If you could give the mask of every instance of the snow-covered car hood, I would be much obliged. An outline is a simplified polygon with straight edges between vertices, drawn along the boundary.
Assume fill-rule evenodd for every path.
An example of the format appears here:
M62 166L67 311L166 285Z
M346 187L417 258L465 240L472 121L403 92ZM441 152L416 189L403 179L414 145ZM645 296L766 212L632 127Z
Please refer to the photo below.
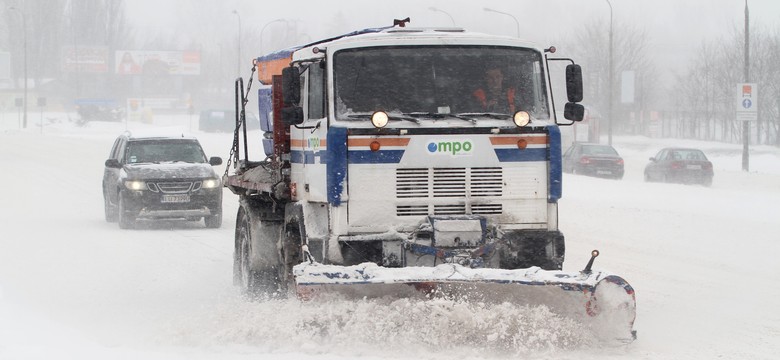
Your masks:
M151 163L124 165L124 178L141 180L146 179L188 179L211 178L216 178L216 174L210 164L206 163L195 164L193 163L161 163L157 164Z

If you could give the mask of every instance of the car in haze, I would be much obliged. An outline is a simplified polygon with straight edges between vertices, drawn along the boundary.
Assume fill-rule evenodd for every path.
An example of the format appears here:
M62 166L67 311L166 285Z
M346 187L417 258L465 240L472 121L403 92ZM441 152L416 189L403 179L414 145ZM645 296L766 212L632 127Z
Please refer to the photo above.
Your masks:
M126 132L117 137L106 161L102 183L104 199L105 220L109 222L118 222L121 229L135 227L137 219L166 219L179 218L196 221L203 219L207 228L219 228L222 222L222 187L221 180L212 167L222 163L222 159L218 157L207 158L198 140L194 137L176 136L139 136Z
M563 156L563 171L569 173L617 179L621 179L624 175L624 160L611 145L591 143L574 142L566 151Z
M644 179L649 182L654 181L693 184L700 184L706 186L711 186L714 173L712 164L702 150L691 148L671 147L662 149L653 157L649 158L650 162L646 166L644 170Z
M217 109L201 110L198 121L199 130L206 132L234 132L236 125L236 114L234 110ZM256 130L260 128L260 121L254 113L246 112L245 114L248 130Z

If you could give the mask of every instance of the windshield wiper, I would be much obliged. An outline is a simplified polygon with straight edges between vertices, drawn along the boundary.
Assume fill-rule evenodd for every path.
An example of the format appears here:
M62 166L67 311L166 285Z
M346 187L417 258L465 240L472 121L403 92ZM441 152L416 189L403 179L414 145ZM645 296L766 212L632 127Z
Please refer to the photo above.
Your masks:
M460 114L443 113L425 112L410 112L403 115L406 115L416 117L428 117L436 119L440 119L448 117L451 118L455 118L463 120L473 122L471 123L476 124L477 120L469 117L463 116Z
M508 114L503 113L485 112L472 112L468 113L462 113L456 114L457 116L472 117L476 116L477 117L481 116L484 117L489 117L495 119L500 119L502 120L511 118L512 117Z
M403 116L388 114L388 119L398 121L404 120L413 122L419 125L421 122L417 119L413 117L407 116ZM370 119L373 114L361 113L359 114L353 114L347 115L348 118L355 119Z

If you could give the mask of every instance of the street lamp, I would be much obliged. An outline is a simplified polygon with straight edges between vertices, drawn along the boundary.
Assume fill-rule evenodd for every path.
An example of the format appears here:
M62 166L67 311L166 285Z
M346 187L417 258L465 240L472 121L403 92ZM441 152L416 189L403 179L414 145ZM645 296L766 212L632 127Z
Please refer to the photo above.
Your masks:
M429 7L429 10L436 12L440 12L443 13L449 17L454 27L456 24L453 18L450 14L443 10L439 9L435 7Z
M609 85L608 86L609 95L608 114L608 144L612 146L612 134L613 112L613 11L612 6L609 0L605 0L609 6L610 10L610 22L609 39L609 43L608 76Z
M263 41L263 34L267 27L268 26L273 23L278 22L283 22L287 23L287 20L279 18L271 21L265 24L261 30L260 35L260 44L259 48L260 48L261 55L263 55L263 47L262 45Z
M240 72L242 58L241 55L241 18L239 13L235 10L231 12L236 15L238 19L238 54L237 67L237 71L238 77L240 77L241 71Z
M510 17L513 18L516 23L517 29L517 36L519 39L520 35L520 29L519 22L516 17L508 13L503 12L485 7L485 8L482 9L487 12L492 12L502 14Z
M24 76L24 85L23 124L23 128L27 128L27 120L28 98L28 78L27 55L27 44L26 15L23 10L12 6L7 9L14 11L18 11L22 15L23 38L24 60L23 68Z

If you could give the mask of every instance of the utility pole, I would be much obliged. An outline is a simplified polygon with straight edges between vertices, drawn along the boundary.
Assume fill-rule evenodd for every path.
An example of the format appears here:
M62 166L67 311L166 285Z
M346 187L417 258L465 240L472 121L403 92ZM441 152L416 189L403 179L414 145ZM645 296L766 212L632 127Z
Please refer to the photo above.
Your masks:
M613 11L612 6L609 0L605 0L609 6L610 10L610 20L609 39L608 46L609 48L608 71L608 143L611 147L612 144L613 126L613 55Z
M241 73L241 64L242 60L241 55L241 19L240 14L236 11L238 10L233 10L232 13L236 15L238 19L238 51L237 58L238 56L237 65L237 77L240 77Z
M27 36L26 15L23 9L20 9L12 6L7 9L17 11L21 14L22 18L23 36L23 49L24 53L23 62L24 88L23 111L23 123L22 128L27 128L28 110L28 70L27 47Z
M453 17L450 14L443 10L439 9L435 7L429 7L429 9L430 11L439 12L443 13L449 17L452 23L453 27L457 26L456 25L456 24Z
M259 47L261 55L265 55L263 48L263 34L267 27L271 24L277 22L285 22L289 29L289 24L287 20L279 18L268 22L262 27L260 34Z
M519 22L515 16L509 13L504 12L485 7L485 8L482 9L487 12L492 12L500 14L511 17L515 22L516 24L516 30L517 36L519 39L520 35L520 29Z
M749 13L747 0L745 0L745 19L744 24L745 28L744 33L745 33L744 54L744 83L750 83L749 72ZM742 166L742 171L749 171L749 151L750 129L750 121L743 121L743 143Z

